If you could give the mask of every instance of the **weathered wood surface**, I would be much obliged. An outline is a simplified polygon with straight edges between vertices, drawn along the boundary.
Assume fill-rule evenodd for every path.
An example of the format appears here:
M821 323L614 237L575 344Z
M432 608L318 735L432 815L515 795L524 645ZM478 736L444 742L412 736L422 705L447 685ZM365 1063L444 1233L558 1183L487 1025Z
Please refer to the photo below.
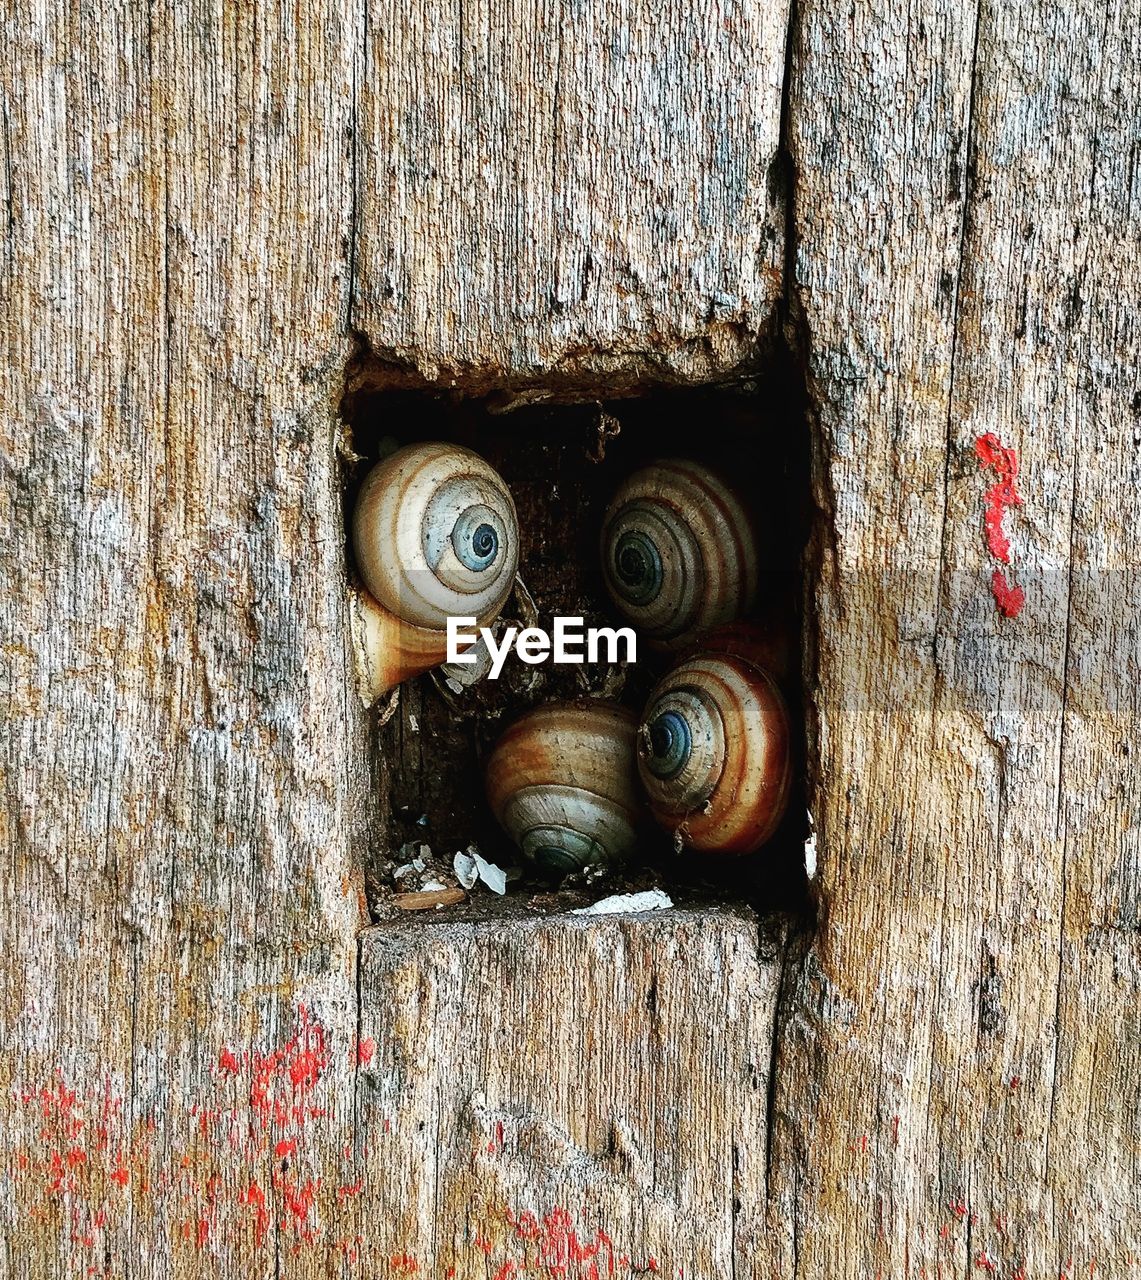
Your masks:
M794 302L800 312L817 436L817 497L823 509L816 554L815 734L822 926L778 1033L772 1226L782 1239L778 1274L1074 1277L1134 1274L1141 1261L1141 945L1138 887L1141 787L1132 755L1138 738L1139 370L1141 33L1136 4L843 6L802 3L793 52L788 141L794 168ZM996 476L981 469L975 440L988 432L1018 453L1021 504L1006 512L1010 581L1026 593L1020 617L1000 617L990 583L997 561L984 543L983 501Z
M0 759L4 832L0 1270L13 1275L446 1275L485 1277L559 1230L560 1263L605 1232L628 1262L692 1276L1129 1276L1140 1258L1141 1106L1137 610L1141 21L1130 5L836 5L800 0L785 79L785 5L551 7L108 7L94 14L15 5L1 55L4 201L0 442ZM347 670L335 409L355 333L379 356L372 377L579 390L708 377L754 361L783 295L808 374L820 518L812 563L813 809L819 823L819 929L803 961L783 960L775 1075L768 1081L772 963L744 917L440 926L359 933L355 855L369 838L367 739ZM1006 514L1022 616L1000 619L992 598L975 439L988 430L1018 452L1023 505ZM658 1041L628 1043L633 1014L615 1007L657 977ZM543 972L586 999L557 1017L538 989ZM794 187L786 204L776 157L783 88ZM542 1014L549 1039L515 1044L517 1029Z
M777 160L787 0L723 0L694 7L683 0L610 4L533 0L516 11L494 0L417 5L398 1L370 7L360 96L356 322L380 362L383 382L428 381L472 391L504 385L615 391L637 383L703 381L750 368L772 326L781 293L784 219Z
M381 1274L394 1255L427 1259L432 1274L487 1275L538 1274L727 1276L748 1273L761 1245L766 1168L766 1122L772 1031L784 943L779 929L760 930L751 912L669 910L630 918L572 916L479 924L426 923L372 928L363 935L361 959L362 1043L376 1042L376 1055L358 1077L358 1124L368 1147L365 1178L380 1204L400 1207L369 1223L362 1249L364 1275Z
M0 378L0 658L4 978L0 1022L3 1165L0 1271L7 1276L269 1274L324 1214L335 1240L356 1234L335 1187L351 1180L355 1013L354 759L345 746L363 728L343 652L343 561L333 439L337 375L348 351L352 88L362 38L357 11L337 4L285 11L206 6L83 8L16 4L6 15L2 83L4 235ZM293 1141L297 1155L274 1171L274 1145ZM323 1179L311 1211L304 1198Z

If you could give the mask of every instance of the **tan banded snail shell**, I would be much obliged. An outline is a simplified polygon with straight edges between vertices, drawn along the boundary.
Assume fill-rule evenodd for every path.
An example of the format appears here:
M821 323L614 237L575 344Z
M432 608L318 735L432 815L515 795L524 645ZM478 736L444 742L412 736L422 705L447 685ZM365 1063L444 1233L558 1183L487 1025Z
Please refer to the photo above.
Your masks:
M590 866L619 862L634 848L645 815L635 776L636 715L627 708L609 702L589 701L581 703L551 703L530 711L508 728L495 745L486 766L486 791L493 814L527 858L547 871L562 874Z
M653 642L674 648L699 633L746 615L755 601L759 574L757 537L752 517L739 495L716 472L694 461L664 458L634 473L617 489L604 518L602 538L603 573L608 592L621 613Z
M477 625L486 625L500 612L513 586L519 557L519 532L513 498L499 474L474 452L451 443L431 442L402 447L374 467L364 481L353 512L352 538L360 576L371 598L358 600L358 644L369 700L411 676L444 662L447 649L446 627L449 616L477 618Z
M746 855L757 850L773 835L786 809L792 776L791 741L787 709L774 681L739 636L726 643L714 637L709 646L676 664L652 691L639 729L638 772L656 821L696 851Z

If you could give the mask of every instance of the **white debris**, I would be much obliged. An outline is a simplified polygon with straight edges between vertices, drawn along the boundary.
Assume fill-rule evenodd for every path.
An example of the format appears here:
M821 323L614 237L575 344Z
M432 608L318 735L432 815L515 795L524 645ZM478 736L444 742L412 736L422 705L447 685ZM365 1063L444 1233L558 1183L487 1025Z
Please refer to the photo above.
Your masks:
M414 714L410 713L407 717L410 729L414 733L419 732L419 726L417 717Z
M492 658L482 634L479 639L463 651L463 657L469 661L457 663L446 663L442 665L441 671L449 688L458 693L484 679L492 669Z
M437 878L432 877L423 881L420 887L421 891L432 891L445 889L449 886Z
M453 867L457 880L464 889L471 889L479 878L479 873L474 858L459 850L454 856Z
M811 880L815 876L817 868L817 837L811 813L807 811L807 816L810 829L810 834L804 842L804 864L807 877Z
M393 880L400 880L416 872L422 872L425 868L425 864L419 857L412 861L397 868L393 873Z
M670 908L674 904L667 893L658 888L637 893L612 895L589 906L572 910L572 914L598 915L624 913L637 913Z
M473 856L479 877L492 892L501 895L505 894L506 888L506 874L500 867L487 861L476 852Z

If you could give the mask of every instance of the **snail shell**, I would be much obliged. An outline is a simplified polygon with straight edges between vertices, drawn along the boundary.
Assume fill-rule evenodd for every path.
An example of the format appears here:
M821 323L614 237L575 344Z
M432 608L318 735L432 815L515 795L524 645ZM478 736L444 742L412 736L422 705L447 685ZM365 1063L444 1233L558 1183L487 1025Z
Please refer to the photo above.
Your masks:
M487 762L486 789L492 812L526 857L547 870L562 873L622 860L635 844L644 809L635 780L636 715L613 702L549 703L524 715L502 734Z
M708 647L674 666L652 691L639 731L638 771L655 819L696 851L746 855L760 848L772 835L785 812L791 783L792 763L788 714L777 686L755 657L762 649L736 634L712 639Z
M449 616L477 617L477 625L486 625L499 613L512 588L519 559L519 534L513 498L498 473L478 455L457 445L432 441L399 449L374 467L364 481L353 513L352 534L359 573L369 596L358 596L356 614L358 647L368 702L402 681L445 661L447 649L446 629Z
M709 468L690 460L664 459L635 472L619 488L606 511L602 537L602 559L605 584L617 608L651 640L673 648L698 633L744 616L755 602L758 582L758 540L749 512L737 493Z

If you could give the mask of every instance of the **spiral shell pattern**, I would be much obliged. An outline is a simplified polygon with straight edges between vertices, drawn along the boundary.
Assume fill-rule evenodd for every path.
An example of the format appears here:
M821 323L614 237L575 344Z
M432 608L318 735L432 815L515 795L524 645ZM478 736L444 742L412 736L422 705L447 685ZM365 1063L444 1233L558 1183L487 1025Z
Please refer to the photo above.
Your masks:
M756 533L750 515L739 496L714 472L693 461L666 458L636 472L619 487L606 512L602 538L602 557L605 585L618 610L652 640L665 644L682 642L698 633L744 615L754 604L758 581L758 553Z
M700 851L734 854L752 853L770 838L784 814L791 780L791 756L788 718L782 698L767 672L743 656L721 653L701 653L674 667L652 692L639 732L638 771L655 819L668 830L680 833L685 844Z
M622 860L635 845L643 811L635 779L636 716L625 707L605 702L545 704L515 722L499 739L486 765L486 789L492 812L526 857L546 870L559 874Z
M462 447L445 443L424 443L403 447L376 465L364 480L353 515L353 540L359 571L366 587L384 609L407 624L436 631L446 630L448 616L473 616L485 623L499 613L512 588L519 556L519 531L512 496L496 471L478 455Z

